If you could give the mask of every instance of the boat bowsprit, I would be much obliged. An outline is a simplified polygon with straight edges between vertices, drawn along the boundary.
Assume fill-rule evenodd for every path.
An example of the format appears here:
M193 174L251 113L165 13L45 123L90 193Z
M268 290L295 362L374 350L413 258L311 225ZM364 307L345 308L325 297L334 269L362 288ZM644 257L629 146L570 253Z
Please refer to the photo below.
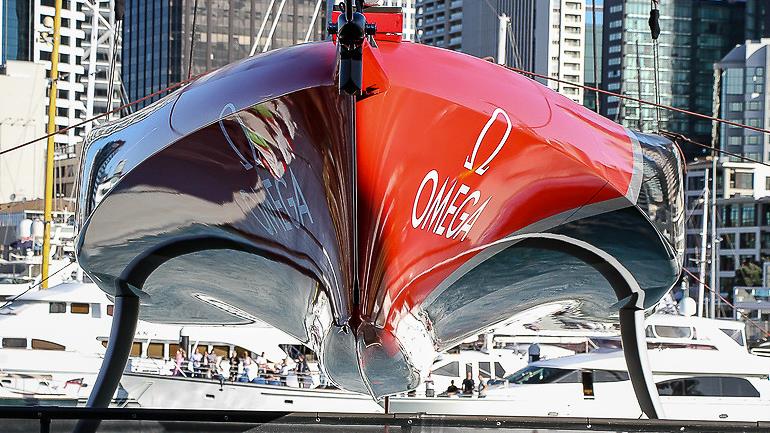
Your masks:
M660 416L646 363L643 330L638 319L676 283L682 266L684 223L681 158L673 143L661 137L631 131L504 67L457 52L400 41L391 16L367 10L365 14L349 10L337 22L338 39L280 49L223 67L131 116L95 129L84 146L79 201L78 262L103 290L116 296L116 319L105 365L90 404L99 405L128 354L126 331L137 318L155 322L244 324L256 317L296 337L318 353L327 376L340 387L380 397L415 388L427 373L436 353L513 316L547 302L573 302L573 321L620 321L634 388L648 417Z

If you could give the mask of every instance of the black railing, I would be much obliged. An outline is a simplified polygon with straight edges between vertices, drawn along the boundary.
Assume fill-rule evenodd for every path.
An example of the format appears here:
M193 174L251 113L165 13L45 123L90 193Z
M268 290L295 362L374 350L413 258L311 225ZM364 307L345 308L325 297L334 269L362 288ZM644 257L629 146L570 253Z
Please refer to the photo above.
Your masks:
M179 422L188 424L201 423L278 424L300 426L338 426L399 427L408 432L412 427L479 428L506 429L554 429L580 431L668 432L770 432L770 422L679 421L663 420L535 417L451 416L442 416L419 414L356 414L265 412L243 411L150 409L99 409L76 407L8 407L0 407L0 419L11 420L39 420L41 433L49 433L52 421L78 420ZM130 423L121 422L119 431L132 432ZM8 421L3 421L3 425L9 427ZM136 425L137 432L143 427Z

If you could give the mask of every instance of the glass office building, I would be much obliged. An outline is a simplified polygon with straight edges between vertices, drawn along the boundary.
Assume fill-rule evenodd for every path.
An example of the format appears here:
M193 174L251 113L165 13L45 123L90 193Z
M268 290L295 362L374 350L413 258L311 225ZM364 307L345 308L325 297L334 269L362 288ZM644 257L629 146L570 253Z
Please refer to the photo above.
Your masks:
M322 37L326 23L325 6L321 4L315 23L311 23L317 4L317 0L288 0L284 2L273 2L272 9L268 12L269 0L198 0L196 9L196 0L126 0L122 50L123 65L122 76L128 100L136 100L187 78L188 74L195 75L212 70L248 56L254 45L257 53L271 49L284 47L303 42L309 33L309 40L318 40ZM160 97L156 97L139 105L139 109ZM192 62L189 60L192 44ZM258 34L263 23L262 35Z
M16 60L27 61L31 60L32 45L31 41L32 29L31 8L32 10L31 0L0 0L2 22L0 22L0 43L2 43L1 51L0 65L4 65L6 60Z
M745 40L757 40L770 37L770 3L766 0L746 0L746 19Z
M745 2L710 0L674 0L660 3L660 23L662 31L659 40L658 73L660 103L706 114L712 114L713 94L713 64L718 61L734 46L742 41L744 29ZM653 44L648 23L651 4L649 0L605 0L602 57L602 84L608 90L651 101L655 101L655 77ZM664 110L659 110L660 124L653 107L621 100L616 97L603 96L601 106L602 114L632 128L650 132L660 129L680 133L702 143L711 144L711 125L709 121ZM703 152L696 148L685 149L690 158Z

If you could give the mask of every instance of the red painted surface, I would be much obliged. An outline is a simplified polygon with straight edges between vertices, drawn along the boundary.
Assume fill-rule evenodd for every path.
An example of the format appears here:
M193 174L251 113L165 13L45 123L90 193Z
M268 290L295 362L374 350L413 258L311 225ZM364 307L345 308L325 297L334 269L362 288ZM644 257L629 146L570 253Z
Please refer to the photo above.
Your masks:
M384 41L399 42L402 40L403 24L403 14L393 13L373 12L367 11L365 15L368 23L375 23L377 26L377 31L375 37L376 41ZM342 12L334 11L332 17L332 22L336 23ZM334 40L336 41L336 36L334 36Z
M403 313L420 304L431 291L461 265L491 243L540 220L589 204L623 196L627 191L633 168L632 144L623 128L520 75L484 60L418 44L382 42L376 50L366 46L364 78L382 82L375 95L362 98L357 104L359 207L359 235L361 259L362 314L366 318L393 331ZM433 182L428 180L421 195L416 199L420 184L433 169L437 174L437 192L447 181L446 190L455 182L448 204L459 208L436 225L436 221L414 226L413 213L419 217L429 203ZM486 206L467 232L454 233L463 214L470 216L486 202ZM480 143L471 171L465 167L485 126L496 109L498 114ZM500 145L508 126L504 113L510 118L510 134ZM498 149L497 153L486 165L485 162ZM477 199L468 199L478 190Z

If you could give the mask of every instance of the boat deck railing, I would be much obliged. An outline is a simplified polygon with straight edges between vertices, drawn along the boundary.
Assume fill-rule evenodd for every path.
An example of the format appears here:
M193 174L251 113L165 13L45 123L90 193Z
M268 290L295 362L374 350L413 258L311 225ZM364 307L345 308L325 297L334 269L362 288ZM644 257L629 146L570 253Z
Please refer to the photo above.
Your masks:
M127 367L128 372L164 376L171 376L180 378L209 379L215 382L226 383L250 383L263 385L284 386L296 388L312 388L328 386L324 376L320 371L311 371L303 372L293 369L284 374L264 369L255 365L251 366L257 373L249 373L235 365L230 365L227 371L222 372L219 368L212 368L208 365L202 364L196 365L193 361L185 360L177 367L176 363L172 364L162 360L144 358L131 358Z
M307 430L311 426L334 426L337 431L358 431L362 427L382 427L386 430L398 427L405 432L411 432L413 428L438 428L465 431L472 429L496 429L500 431L509 431L513 429L575 431L636 432L770 432L770 422L685 421L663 420L596 418L521 417L513 416L456 416L416 414L351 414L310 412L306 413L206 410L139 409L123 408L99 409L80 407L0 407L0 416L5 427L12 427L13 422L27 422L25 431L29 431L29 422L38 421L40 433L50 433L53 422L56 430L64 430L78 420L105 421L120 421L101 425L99 432L114 431L126 432L147 430L149 422L159 422L166 428L171 423L177 423L188 431L204 428L208 431L232 431L232 426L240 424L275 425L275 431L294 431L300 426Z

